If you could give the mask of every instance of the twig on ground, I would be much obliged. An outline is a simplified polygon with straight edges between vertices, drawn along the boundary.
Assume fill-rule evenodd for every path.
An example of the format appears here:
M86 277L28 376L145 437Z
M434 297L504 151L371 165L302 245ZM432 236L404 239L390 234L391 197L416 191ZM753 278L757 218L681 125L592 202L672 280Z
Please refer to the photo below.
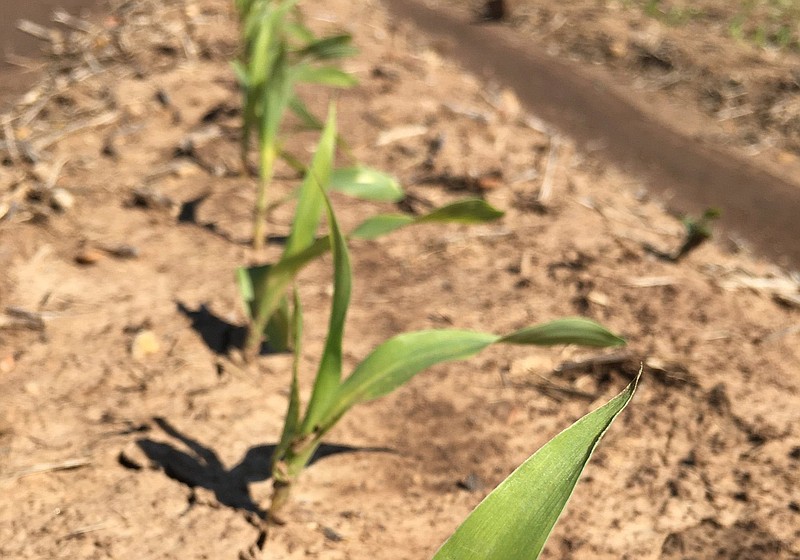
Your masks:
M12 162L16 164L20 159L20 154L13 129L11 125L11 118L7 114L3 119L2 128L3 126L3 132L5 139L5 145Z
M20 19L16 25L17 29L38 39L49 42L54 43L58 42L60 39L60 34L54 30L40 25L25 19Z
M62 130L51 133L32 142L35 151L41 151L51 146L66 137L84 130L111 124L119 118L119 111L108 111L108 112L86 119L76 122L66 127Z
M558 164L559 154L562 142L559 135L552 135L550 141L550 147L546 164L545 171L542 183L537 199L540 204L545 205L551 200L555 174Z
M764 343L772 342L780 339L800 332L800 323L786 328L781 329L772 333L761 339L761 342Z
M45 328L44 320L41 314L29 311L16 307L6 307L6 313L0 316L0 329L6 328L13 329L26 329L38 331L43 331Z
M78 537L88 533L100 530L111 526L110 521L104 521L94 524L85 526L74 530L61 537L60 540L66 540Z
M1 478L4 480L18 480L25 477L37 474L67 470L72 470L86 466L91 463L91 459L87 457L81 458L74 458L58 462L36 464L26 468L6 475Z
M630 287L637 287L642 288L667 286L676 284L677 280L673 277L667 276L654 276L652 277L648 277L634 278L626 281L625 284Z
M74 16L62 9L56 9L53 14L52 21L66 26L71 28L88 34L97 31L96 27L88 21Z

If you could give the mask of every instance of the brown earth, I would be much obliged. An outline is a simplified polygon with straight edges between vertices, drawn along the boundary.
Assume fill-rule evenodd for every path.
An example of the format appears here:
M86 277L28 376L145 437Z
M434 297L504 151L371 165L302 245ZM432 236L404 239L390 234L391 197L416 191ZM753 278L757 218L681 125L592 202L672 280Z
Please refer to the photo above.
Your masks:
M350 368L381 340L407 330L451 326L500 332L565 315L586 315L625 335L629 348L603 365L597 353L576 348L491 350L468 362L433 368L390 397L355 409L331 434L326 453L302 475L284 526L271 536L264 558L428 558L483 496L547 439L621 389L644 361L645 375L639 393L603 441L547 547L545 558L645 558L800 559L800 436L797 425L800 382L800 317L798 280L722 235L676 263L657 258L645 245L671 250L682 243L683 227L638 179L583 151L524 111L513 92L464 72L441 54L441 45L390 19L380 3L335 1L307 8L314 28L350 30L363 53L346 63L362 85L338 96L341 129L359 160L396 173L411 195L407 210L478 194L507 212L497 225L411 228L376 242L353 242L354 294L346 336L345 365ZM279 245L255 255L246 245L254 191L251 179L237 173L238 93L227 62L235 53L235 27L226 1L129 3L97 28L90 43L97 66L80 61L19 103L6 128L6 165L0 168L0 356L0 488L0 555L4 558L236 558L257 537L253 519L270 497L265 464L279 433L287 395L289 356L269 354L252 367L241 365L235 345L244 321L231 276L236 265L276 257ZM330 295L330 259L322 259L301 276L299 286L307 314L303 386L306 391L322 344ZM345 229L388 206L334 198ZM270 221L272 235L286 234L292 209L280 208ZM274 197L287 193L297 181L282 168ZM312 149L313 136L293 135L293 146ZM309 90L312 104L320 110L327 100Z
M389 0L394 12L410 19L434 37L450 55L470 69L496 79L514 88L524 105L574 139L584 149L646 179L649 185L684 211L702 212L708 206L722 209L722 227L731 234L748 238L759 252L795 268L800 267L800 228L795 217L800 213L800 167L793 138L794 114L800 114L800 100L793 82L800 60L796 54L761 56L753 48L713 34L713 25L674 28L644 16L640 9L603 8L595 2L572 2L563 6L536 0L509 2L510 14L500 23L476 21L476 12L461 2L430 0ZM713 89L715 80L738 85L734 108L723 104L708 108L707 97L722 94ZM732 3L705 1L724 12ZM740 76L741 85L728 74Z

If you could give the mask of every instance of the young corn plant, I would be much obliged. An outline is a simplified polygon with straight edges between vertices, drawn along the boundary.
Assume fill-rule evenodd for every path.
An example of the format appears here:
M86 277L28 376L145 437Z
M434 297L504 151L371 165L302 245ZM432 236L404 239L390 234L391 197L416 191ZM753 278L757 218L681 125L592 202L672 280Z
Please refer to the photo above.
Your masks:
M268 192L277 159L282 156L293 167L298 167L297 160L281 146L280 127L289 108L309 127L322 126L297 95L297 84L308 83L340 88L353 86L357 82L351 75L332 65L333 61L355 53L349 34L340 34L318 38L304 25L295 0L236 0L235 5L239 14L243 47L241 59L233 64L243 92L243 122L241 155L244 171L248 171L248 156L253 135L258 139L258 186L254 211L253 242L254 249L262 249L265 239L268 204Z
M484 499L437 552L433 560L537 560L551 532L567 503L584 469L604 434L633 397L642 371L619 395L604 405L580 419L543 446Z
M342 346L352 282L348 248L325 190L317 186L318 199L327 213L329 235L322 241L311 245L327 244L333 258L333 298L326 341L308 403L302 411L298 382L302 332L302 311L299 300L295 294L291 324L295 343L289 403L282 434L273 456L272 465L273 494L269 510L269 520L278 520L297 478L313 456L325 436L353 406L385 396L401 386L425 369L439 363L469 358L492 344L514 344L537 345L572 344L601 347L624 344L623 340L596 323L582 318L567 318L525 328L503 335L456 329L428 330L403 334L387 340L372 351L347 377L343 379Z
M292 227L281 258L276 264L238 268L236 276L240 295L249 320L249 327L243 354L250 361L257 356L263 340L267 339L274 350L283 351L291 348L293 339L289 315L289 304L286 295L294 277L307 265L331 248L328 236L318 239L316 235L324 210L324 191L329 190L369 199L391 201L403 196L393 180L380 172L361 167L336 170L333 165L337 141L335 108L332 104L317 148L297 194L297 204ZM443 222L472 224L483 223L498 219L503 213L479 199L467 199L441 207L421 216L411 216L400 214L384 214L368 218L349 234L348 238L373 239L410 225Z

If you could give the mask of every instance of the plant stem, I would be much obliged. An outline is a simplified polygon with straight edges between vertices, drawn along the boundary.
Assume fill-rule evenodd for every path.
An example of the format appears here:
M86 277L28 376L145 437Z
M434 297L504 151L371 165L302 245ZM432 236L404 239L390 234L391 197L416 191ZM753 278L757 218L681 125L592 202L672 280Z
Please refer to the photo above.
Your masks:
M273 485L273 492L268 513L268 520L272 523L282 524L282 520L280 513L288 502L292 487L292 483L288 481L278 480L274 480Z
M243 356L246 362L250 363L258 356L263 337L263 327L260 327L260 322L256 317L251 323L249 327L243 350Z
M268 205L268 187L272 180L274 164L276 157L275 145L270 144L262 147L260 160L259 173L260 179L258 184L256 201L254 213L253 242L253 249L258 250L263 249L266 235L266 217Z
M294 482L310 461L319 447L321 440L322 434L317 434L313 436L298 436L280 456L276 457L272 467L273 492L267 518L272 522L281 524L280 512L288 502Z

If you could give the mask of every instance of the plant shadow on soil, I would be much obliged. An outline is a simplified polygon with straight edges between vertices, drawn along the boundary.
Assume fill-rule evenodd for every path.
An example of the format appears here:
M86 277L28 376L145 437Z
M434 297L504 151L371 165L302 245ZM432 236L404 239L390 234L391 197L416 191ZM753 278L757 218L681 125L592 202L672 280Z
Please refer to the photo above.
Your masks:
M236 509L244 510L264 517L266 513L251 497L248 485L255 482L262 482L270 479L272 456L277 446L273 444L255 446L248 449L241 461L230 469L226 468L215 451L197 440L180 431L163 418L155 417L154 421L165 434L183 444L190 452L184 451L170 444L147 438L137 439L136 444L152 462L160 467L168 477L192 488L200 487L212 491L220 504ZM324 458L343 453L366 452L397 453L394 449L379 447L360 447L331 444L322 444L310 460L309 466ZM137 468L130 465L122 464L128 468Z
M228 322L211 312L205 304L201 304L197 309L193 310L178 300L176 304L179 312L188 318L191 322L191 328L198 333L208 348L217 355L226 355L232 349L243 349L247 333L247 328ZM266 341L261 344L258 355L267 355L281 353L274 349Z

